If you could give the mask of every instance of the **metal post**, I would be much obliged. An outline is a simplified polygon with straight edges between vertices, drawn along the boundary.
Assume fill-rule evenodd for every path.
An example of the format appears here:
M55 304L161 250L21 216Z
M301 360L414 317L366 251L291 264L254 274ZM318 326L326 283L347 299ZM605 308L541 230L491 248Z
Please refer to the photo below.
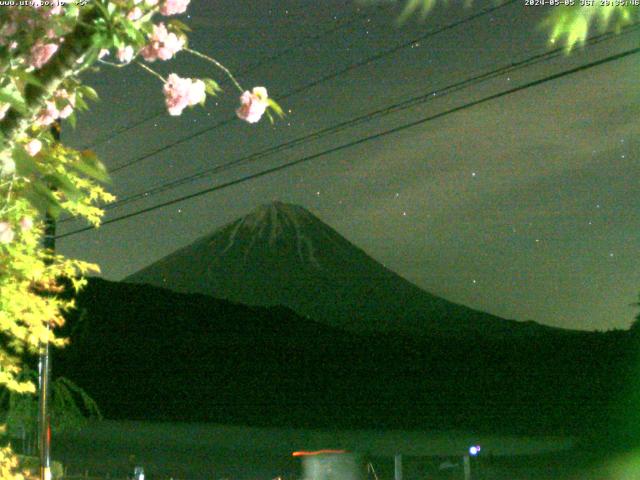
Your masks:
M51 364L50 360L49 341L44 341L40 348L39 362L38 366L39 380L39 398L38 421L39 450L40 456L40 480L51 480L50 457L50 415L49 408ZM52 253L55 248L55 236L56 222L50 214L47 214L45 220L45 226L44 247ZM47 333L51 327L47 324Z
M469 455L464 455L463 460L464 472L464 476L465 480L471 480L471 479L470 459Z
M51 434L49 405L50 401L50 383L51 367L49 341L45 341L40 348L38 368L39 378L38 427L38 441L40 460L40 480L51 480L50 454ZM56 222L54 217L47 212L45 218L45 228L43 245L50 255L48 263L52 262L55 249ZM53 136L56 141L60 141L60 125L57 121L53 126L51 130ZM47 322L47 333L51 327Z
M394 480L402 480L403 475L402 468L402 455L400 454L395 454L394 459Z

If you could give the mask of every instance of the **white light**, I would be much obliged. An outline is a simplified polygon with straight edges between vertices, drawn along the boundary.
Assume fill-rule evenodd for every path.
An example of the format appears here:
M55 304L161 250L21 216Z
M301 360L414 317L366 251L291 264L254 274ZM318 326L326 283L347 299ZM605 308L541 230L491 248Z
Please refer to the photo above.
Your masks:
M471 456L475 456L480 452L481 448L479 445L474 445L469 448L469 453Z

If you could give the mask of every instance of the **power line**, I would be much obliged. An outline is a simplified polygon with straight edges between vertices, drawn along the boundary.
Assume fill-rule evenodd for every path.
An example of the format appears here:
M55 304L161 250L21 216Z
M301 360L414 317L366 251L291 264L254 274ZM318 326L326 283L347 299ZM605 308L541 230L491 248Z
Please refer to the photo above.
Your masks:
M283 49L264 58L240 68L236 73L237 76L243 75L256 69L268 63L276 61L285 56L314 42L352 25L372 14L366 10L353 18L347 17L337 24L321 32L306 36L294 45ZM143 118L127 125L117 128L109 134L100 138L85 146L81 149L92 149L99 145L109 141L116 137L145 123L167 113L165 108L154 112Z
M290 168L294 166L374 140L456 113L490 101L577 73L633 55L640 53L640 48L635 48L592 62L576 67L494 94L469 102L457 107L404 124L400 126L361 138L299 159L227 182L187 195L104 221L103 225L114 223L210 193ZM86 231L93 230L94 226L88 226L55 237L60 239Z
M172 189L197 179L202 178L264 157L320 138L370 120L374 118L386 115L409 108L430 99L431 95L439 94L439 98L468 86L529 65L557 54L562 51L561 47L551 51L547 51L519 62L513 62L496 70L481 74L451 85L439 88L426 94L371 112L333 126L328 127L285 143L215 167L166 183L155 186L138 193L126 197L106 206L104 210L111 210L143 198ZM591 38L588 43L596 43L602 37L610 36L613 34L607 33ZM69 217L59 221L64 223L75 219L77 217ZM182 140L178 141L161 148L170 148ZM628 33L630 26L625 29L624 33Z
M560 47L553 50L537 54L527 58L469 78L455 83L385 107L351 119L329 127L324 128L298 138L243 157L187 176L149 188L141 192L133 194L105 207L106 210L111 210L141 199L146 199L153 195L164 192L234 167L240 166L264 157L296 147L371 120L416 106L432 99L438 94L438 98L465 89L493 78L555 58L564 52L564 48ZM605 33L589 39L588 44L590 46L612 38L620 38L612 33ZM628 27L622 34L627 34L638 29L639 24L635 24ZM60 222L72 220L72 216Z
M338 77L344 74L388 56L428 38L452 29L481 17L492 13L509 5L514 3L519 0L509 0L499 5L481 11L426 33L418 37L391 48L367 57L360 61L351 64L337 71L321 77L278 97L280 101L300 93L302 93L320 84ZM236 116L231 116L215 124L195 132L177 141L154 150L130 161L117 166L111 169L109 173L115 173L129 167L176 146L191 140L211 131L226 125L236 120Z

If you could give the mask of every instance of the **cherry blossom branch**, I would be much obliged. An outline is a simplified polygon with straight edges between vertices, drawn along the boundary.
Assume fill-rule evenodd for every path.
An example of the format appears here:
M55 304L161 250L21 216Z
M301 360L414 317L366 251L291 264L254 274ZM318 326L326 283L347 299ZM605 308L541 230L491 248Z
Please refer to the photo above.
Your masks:
M93 30L90 26L97 17L98 13L95 8L85 10L81 19L73 31L67 36L58 51L47 64L32 74L38 83L29 83L25 89L24 98L26 106L26 112L22 113L11 107L0 122L0 132L7 140L11 140L25 133L32 124L32 120L44 104L46 99L52 96L62 83L68 78L79 73L84 68L79 66L91 51L93 40L92 36Z
M101 64L107 65L116 68L123 68L129 65L129 63L118 63L107 61L102 59L98 59L97 62Z
M218 61L211 57L194 50L188 48L184 48L183 50L193 55L208 61L212 63L226 74L242 94L245 91L238 82L230 71L223 65Z
M167 82L168 81L157 72L146 65L140 62L136 61L136 64L145 70L159 79L163 84Z

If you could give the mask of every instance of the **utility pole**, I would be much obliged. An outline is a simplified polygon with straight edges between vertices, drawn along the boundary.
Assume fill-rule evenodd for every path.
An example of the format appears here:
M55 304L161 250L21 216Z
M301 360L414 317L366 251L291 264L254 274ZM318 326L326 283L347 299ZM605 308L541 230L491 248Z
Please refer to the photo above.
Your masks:
M466 454L463 457L464 476L465 480L471 480L470 455Z
M49 409L50 399L50 383L51 369L50 348L48 340L41 344L40 349L38 366L39 382L38 423L38 441L40 461L40 480L51 480L50 450L51 438L50 413ZM55 251L56 219L48 212L45 215L45 227L43 245L49 254L47 263L52 264ZM52 127L51 130L54 140L60 141L61 125L58 120ZM49 332L50 326L47 322L47 332Z
M394 480L402 480L403 478L402 458L402 454L395 454L394 459Z

